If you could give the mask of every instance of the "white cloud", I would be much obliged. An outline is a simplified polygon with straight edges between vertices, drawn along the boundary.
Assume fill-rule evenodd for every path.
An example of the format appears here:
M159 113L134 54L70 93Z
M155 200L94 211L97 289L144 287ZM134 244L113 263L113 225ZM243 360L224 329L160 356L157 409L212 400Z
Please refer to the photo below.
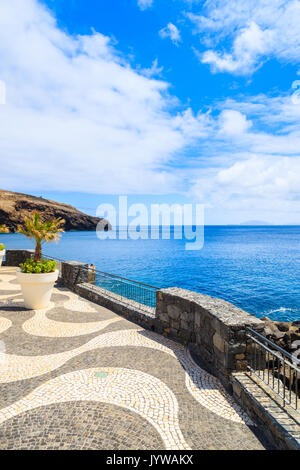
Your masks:
M257 217L261 213L269 213L269 220L278 223L292 223L299 220L300 210L299 204L300 196L300 158L286 157L278 157L256 154L234 163L226 168L218 169L208 178L199 176L192 189L193 194L199 199L204 201L216 210L225 209L232 211L242 211L250 217Z
M300 0L257 0L254 5L252 0L208 0L205 4L205 14L187 14L196 27L198 33L214 46L201 54L201 61L211 65L213 71L228 72L238 74L250 74L266 60L272 57L285 61L290 61L298 64L300 60Z
M168 83L146 77L134 70L111 45L109 38L95 32L89 36L70 36L59 29L50 13L35 0L12 0L0 4L0 78L6 82L7 96L6 105L0 107L0 148L2 163L1 186L31 191L43 189L104 193L167 192L181 184L170 169L165 169L166 163L189 145L194 137L197 126L202 129L203 123L200 118L193 117L193 129L189 136L187 129L191 119L190 115L170 113L170 109L175 103L168 94Z
M227 99L224 105L229 108L238 110L243 113L248 113L255 117L255 119L260 121L261 124L270 124L268 125L276 124L279 129L286 130L286 126L292 124L296 124L299 129L300 115L300 103L296 100L293 99L294 90L292 87L288 93L271 97L262 94L250 97L241 101L236 101L232 99Z
M211 65L214 71L225 71L234 73L236 72L240 74L247 73L254 70L258 66L257 61L258 56L262 56L272 51L272 32L268 31L262 31L256 23L251 22L246 28L242 30L240 34L235 38L232 49L232 54L224 53L222 54L209 50L203 53L201 61Z
M224 218L225 213L230 214L231 222L238 222L243 220L260 219L278 223L300 223L300 106L293 103L291 95L272 97L260 95L244 101L236 101L228 99L218 105L220 112L219 117L211 122L210 138L205 138L205 144L201 149L202 154L206 155L206 167L193 168L190 175L191 194L210 208L212 214L218 214L218 220L228 224L228 215Z
M189 189L197 198L202 195L206 204L230 210L246 210L248 206L273 211L280 208L294 220L300 222L299 191L300 106L293 103L291 96L266 97L262 95L242 101L227 100L208 112L193 113L191 109L175 112L180 102L168 94L168 82L152 78L161 71L156 60L147 72L134 70L107 37L95 32L88 36L70 36L59 29L50 13L35 0L12 0L0 4L0 79L6 83L6 104L0 106L1 187L21 191L55 190L115 194L183 193ZM260 218L256 212L251 218Z
M221 170L217 175L216 181L222 185L230 187L233 193L241 193L250 196L256 196L273 197L273 195L286 197L291 201L295 195L300 196L299 178L300 168L300 160L286 157L276 157L254 156L248 160L237 162L231 167Z
M138 0L138 5L141 10L144 10L152 6L153 4L153 0Z
M164 39L169 37L174 44L177 45L181 41L181 37L180 33L178 29L174 24L170 22L166 27L161 29L159 32L160 37Z
M224 103L218 104L223 111L218 119L222 125L222 119L226 110L230 110L230 115L234 110L245 117L248 127L247 132L239 136L239 144L247 152L272 154L277 155L293 155L300 158L300 105L293 102L292 90L290 95L273 97L269 97L262 95L255 96L243 101L236 101L228 98Z
M245 115L238 111L234 110L223 110L219 117L220 129L221 133L229 135L238 135L244 133L251 127L252 123L248 121Z
M147 77L152 77L159 76L161 75L163 71L163 67L158 65L158 59L156 58L153 62L150 68L148 68L141 70L142 74L146 76Z

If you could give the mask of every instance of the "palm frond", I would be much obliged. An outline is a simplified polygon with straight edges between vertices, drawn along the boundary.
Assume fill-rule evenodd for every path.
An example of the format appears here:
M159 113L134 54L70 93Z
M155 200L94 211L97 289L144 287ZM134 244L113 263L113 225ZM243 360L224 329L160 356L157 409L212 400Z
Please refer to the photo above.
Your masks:
M40 247L44 242L58 241L61 235L61 233L65 230L61 227L65 224L65 220L60 217L55 219L43 220L38 212L34 211L30 217L24 217L24 224L18 226L18 231L30 239L34 238L36 243L36 251L38 246Z

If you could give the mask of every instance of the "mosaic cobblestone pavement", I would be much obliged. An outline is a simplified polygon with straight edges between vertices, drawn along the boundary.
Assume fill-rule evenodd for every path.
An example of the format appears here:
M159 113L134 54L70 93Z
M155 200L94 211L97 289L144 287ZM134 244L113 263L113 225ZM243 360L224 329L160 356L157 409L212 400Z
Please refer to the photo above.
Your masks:
M218 380L195 363L183 346L136 325L108 310L81 298L66 289L55 287L50 307L37 311L25 310L20 290L15 277L15 268L2 267L0 271L0 449L263 449L267 447L256 426L227 393Z

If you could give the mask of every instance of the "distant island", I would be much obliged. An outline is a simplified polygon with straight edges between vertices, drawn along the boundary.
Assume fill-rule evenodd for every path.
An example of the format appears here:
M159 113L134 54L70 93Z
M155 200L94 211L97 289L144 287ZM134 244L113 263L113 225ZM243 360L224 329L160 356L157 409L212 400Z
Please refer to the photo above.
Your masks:
M43 198L4 190L0 190L0 225L6 224L9 229L12 233L16 232L18 224L22 224L25 216L29 216L34 210L38 211L46 218L56 218L61 217L66 220L65 227L65 231L94 231L99 223L102 230L105 231L111 230L111 225L107 219L90 216L78 210L72 206Z
M249 220L251 221L246 221L242 223L240 223L240 225L249 226L260 226L273 225L270 223L265 221L255 220Z

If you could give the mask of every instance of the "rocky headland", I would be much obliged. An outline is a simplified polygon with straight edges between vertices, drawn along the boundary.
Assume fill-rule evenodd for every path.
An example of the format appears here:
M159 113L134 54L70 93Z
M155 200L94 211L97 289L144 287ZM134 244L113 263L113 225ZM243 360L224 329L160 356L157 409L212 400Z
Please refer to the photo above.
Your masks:
M97 225L104 231L111 230L111 225L107 219L90 216L78 210L70 205L46 199L25 194L8 191L4 190L0 190L0 225L5 224L12 233L16 232L19 224L22 224L25 216L29 216L33 211L37 211L41 213L44 219L55 218L62 217L65 221L65 231L91 231L96 230Z

